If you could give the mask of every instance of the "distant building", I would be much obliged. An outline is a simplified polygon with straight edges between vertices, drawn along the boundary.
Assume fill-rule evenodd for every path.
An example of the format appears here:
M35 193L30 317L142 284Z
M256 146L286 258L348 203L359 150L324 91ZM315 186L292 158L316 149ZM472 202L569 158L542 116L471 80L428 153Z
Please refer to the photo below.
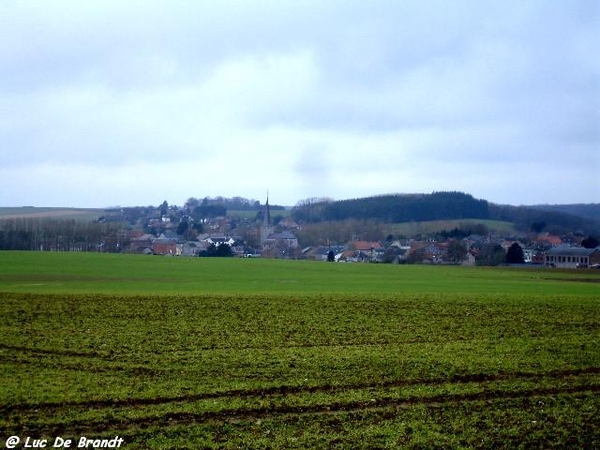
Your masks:
M153 253L157 255L162 255L177 256L181 253L177 245L177 240L168 238L158 238L153 241L152 245L152 249Z
M203 241L201 242L206 242L208 245L212 244L218 247L223 244L228 245L231 247L234 245L235 241L232 237L223 235L211 235L206 238L201 240Z
M592 249L588 249L581 247L560 246L549 249L544 256L544 265L547 266L563 268L585 268L595 264L600 264L600 247Z
M352 262L379 261L383 256L385 249L381 242L361 241L355 240L348 243L348 250L343 253L341 259L345 261Z
M283 247L292 248L294 249L298 247L298 238L290 231L286 230L280 233L271 233L264 242L263 245L269 246L274 245L278 245Z

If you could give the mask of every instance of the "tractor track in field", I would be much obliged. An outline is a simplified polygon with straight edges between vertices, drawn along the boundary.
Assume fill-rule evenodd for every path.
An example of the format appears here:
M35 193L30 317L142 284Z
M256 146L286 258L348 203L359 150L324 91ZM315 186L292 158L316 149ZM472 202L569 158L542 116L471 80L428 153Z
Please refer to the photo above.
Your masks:
M488 374L484 373L457 375L445 378L401 380L377 383L360 383L337 385L296 386L277 386L258 389L242 389L165 397L115 399L67 402L49 402L0 406L0 413L16 412L21 413L29 411L46 411L50 413L58 409L69 408L96 409L118 407L134 407L152 405L160 405L174 403L191 403L199 401L234 397L241 398L264 397L280 395L326 392L338 392L358 390L393 388L423 385L459 384L516 380L534 380L542 378L549 378L556 379L591 374L600 374L600 367L589 367L589 368L569 370L558 370L540 373L518 372L507 372L495 374Z
M62 422L32 424L10 431L40 435L83 435L92 433L97 436L106 433L126 433L130 438L138 434L143 434L145 430L157 427L161 428L199 424L207 424L224 423L235 424L279 418L343 414L380 413L391 410L402 411L418 406L434 408L442 408L466 402L491 402L499 400L513 400L560 395L580 395L600 393L600 385L582 386L526 389L511 391L491 390L475 393L453 394L444 394L426 397L412 396L401 399L389 398L373 399L369 401L338 403L333 403L326 405L298 406L273 406L261 408L249 408L229 409L213 412L196 413L184 412L172 412L156 416L132 418Z
M45 356L58 356L82 358L92 358L109 359L95 352L87 352L68 350L58 350L35 348L3 344L0 344L0 349L16 351L26 354Z
M88 433L100 433L118 429L132 430L197 423L236 423L288 415L295 416L371 412L376 412L391 409L407 409L417 405L437 407L459 402L486 401L582 393L589 392L600 393L600 384L582 384L558 387L525 389L512 391L491 388L484 384L515 380L527 381L548 378L557 380L564 379L575 379L579 376L600 374L600 366L574 370L559 370L542 373L517 372L496 374L475 374L425 380L409 380L384 383L360 383L344 385L298 386L284 386L259 389L250 389L166 397L74 402L53 402L0 406L0 413L9 423L16 419L14 433L22 432L43 434ZM108 414L112 408L133 408L142 410L146 406L155 406L180 403L187 403L215 399L245 399L264 398L300 394L393 388L407 386L431 386L447 384L484 383L482 392L457 394L441 394L427 397L411 396L400 399L380 396L369 401L341 402L308 406L274 405L256 408L224 409L220 411L199 413L181 412L171 412L149 417L56 422L56 417L64 417L75 410L105 410ZM27 424L27 417L36 419Z

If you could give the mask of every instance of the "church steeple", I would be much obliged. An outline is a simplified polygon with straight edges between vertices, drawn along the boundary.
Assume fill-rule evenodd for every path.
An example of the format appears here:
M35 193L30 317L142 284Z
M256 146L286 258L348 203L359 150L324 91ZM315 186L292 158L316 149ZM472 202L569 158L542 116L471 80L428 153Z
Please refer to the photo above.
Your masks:
M263 226L270 226L271 224L270 210L269 206L268 193L263 213Z
M263 222L260 231L261 246L264 250L270 235L274 233L275 227L271 223L270 209L269 205L268 194L267 192L267 197L263 212Z

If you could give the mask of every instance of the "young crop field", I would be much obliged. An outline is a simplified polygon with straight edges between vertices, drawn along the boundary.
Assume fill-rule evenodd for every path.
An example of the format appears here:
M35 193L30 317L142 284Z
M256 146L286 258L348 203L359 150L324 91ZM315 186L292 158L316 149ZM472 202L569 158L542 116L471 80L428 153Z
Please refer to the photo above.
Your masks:
M84 221L91 221L96 219L105 213L103 209L82 208L39 207L0 207L0 219L74 219Z
M404 235L409 236L417 234L431 234L443 231L449 231L455 228L478 225L484 225L490 230L495 230L496 232L509 234L515 231L514 224L510 222L494 220L478 219L458 219L456 220L437 220L418 222L409 222L393 224L390 231L397 235Z
M547 269L436 267L240 259L180 258L92 254L0 252L0 444L22 449L28 440L47 440L47 447L71 439L76 449L82 438L91 439L88 448L104 439L123 438L121 449L215 448L277 449L282 448L396 449L439 448L600 448L600 271L559 271Z

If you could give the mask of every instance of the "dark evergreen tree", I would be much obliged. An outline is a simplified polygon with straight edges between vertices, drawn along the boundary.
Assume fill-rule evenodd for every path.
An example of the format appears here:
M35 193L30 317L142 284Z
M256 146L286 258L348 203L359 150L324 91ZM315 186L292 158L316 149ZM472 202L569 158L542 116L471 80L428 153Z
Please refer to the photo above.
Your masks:
M230 246L226 244L222 244L217 247L216 253L215 257L230 257L234 255Z
M498 244L486 244L481 247L480 252L476 260L477 265L486 266L496 266L503 263L506 258L506 253L502 247Z
M163 216L167 216L169 210L169 206L167 201L165 200L159 207L161 215Z
M448 244L447 253L448 251L448 257L452 262L457 263L463 262L467 255L467 248L465 244L459 241L455 240L451 240Z
M521 264L525 263L524 257L524 253L522 247L515 241L508 249L506 255L506 262L509 264Z
M588 237L582 240L581 244L584 248L591 249L595 248L599 246L600 246L600 242L596 237L592 236L588 236Z
M188 221L186 220L182 220L179 224L177 228L177 234L179 235L183 235L188 231L189 225Z
M546 223L543 221L536 221L538 222L533 222L531 226L531 230L536 233L540 233L546 226Z
M198 256L203 257L229 257L234 256L230 246L226 244L222 244L218 246L214 244L210 244L208 248L204 251L200 252Z

